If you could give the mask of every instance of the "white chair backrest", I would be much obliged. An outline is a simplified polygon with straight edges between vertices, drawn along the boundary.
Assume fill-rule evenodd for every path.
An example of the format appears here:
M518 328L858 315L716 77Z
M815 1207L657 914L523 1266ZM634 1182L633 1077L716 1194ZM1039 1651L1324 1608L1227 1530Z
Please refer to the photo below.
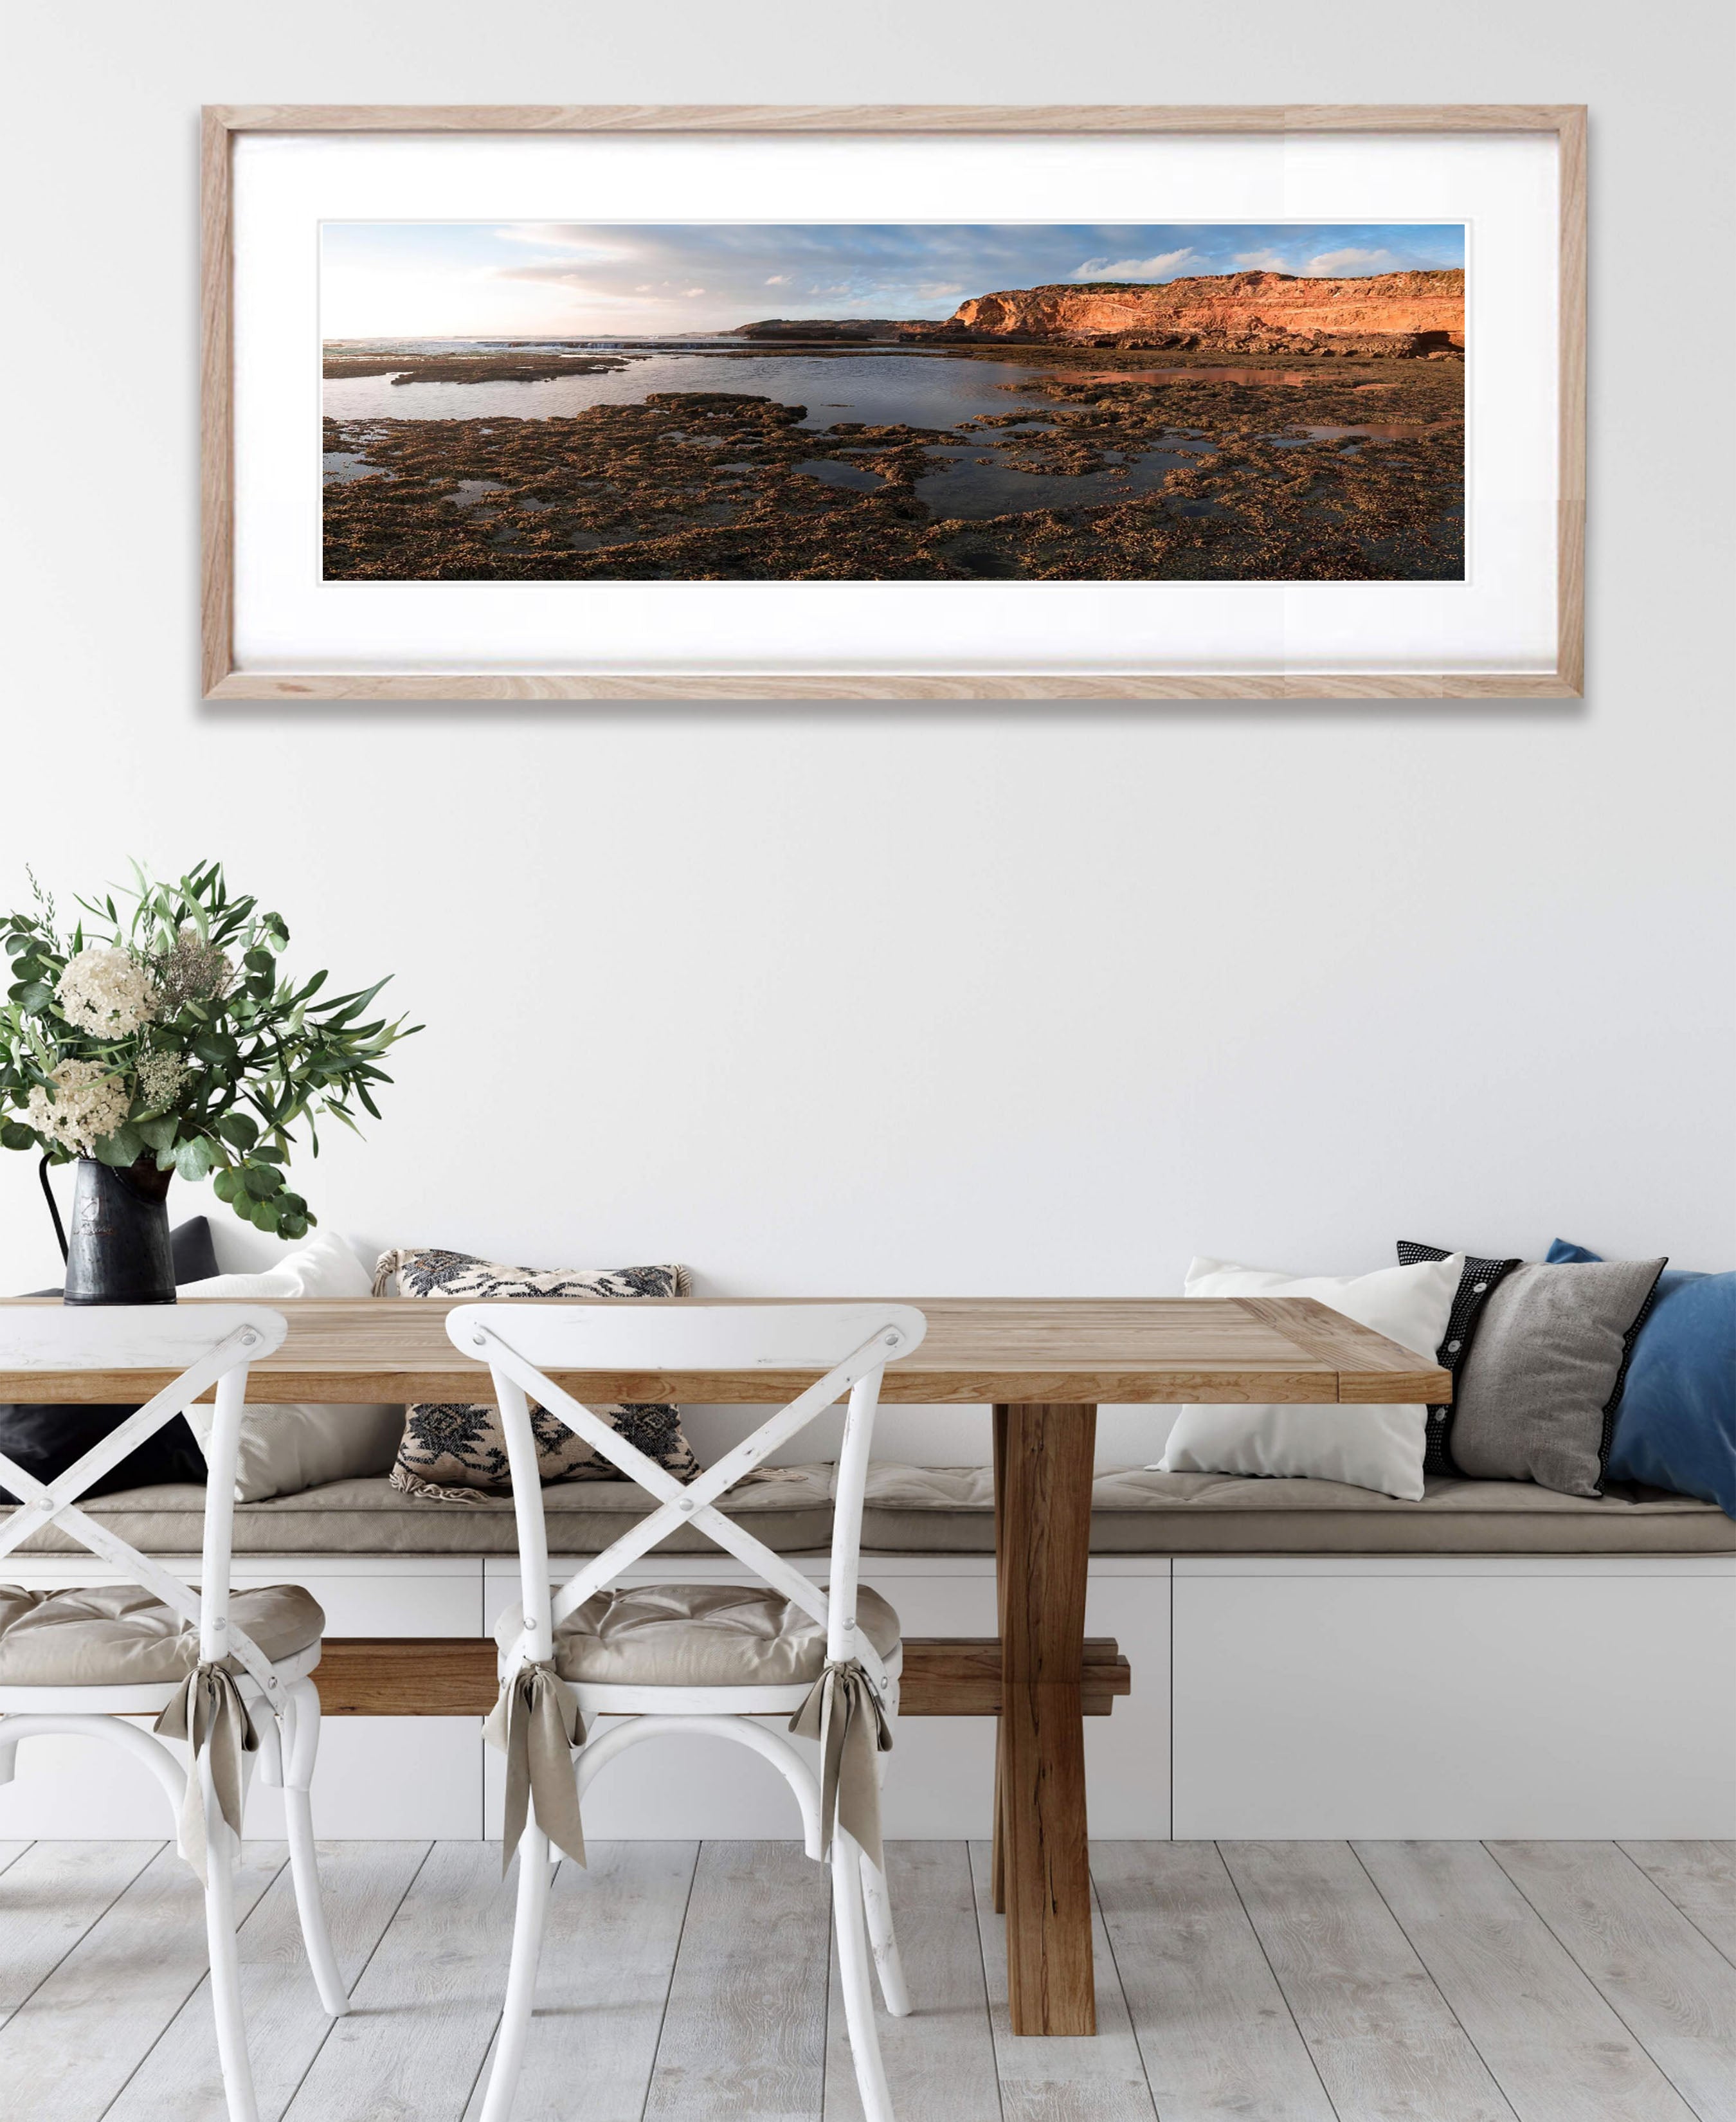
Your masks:
M249 1366L278 1348L288 1330L282 1314L258 1306L205 1304L114 1307L0 1306L0 1373L174 1372L172 1380L52 1483L44 1484L0 1452L0 1483L21 1502L0 1521L0 1559L50 1521L58 1524L97 1557L124 1570L199 1630L202 1662L236 1656L275 1702L281 1690L267 1659L229 1617L236 1465ZM75 1506L90 1485L214 1386L217 1405L206 1448L208 1474L200 1589L196 1592ZM91 1392L93 1400L113 1400L116 1388L111 1386Z
M454 1347L491 1368L507 1443L520 1548L525 1629L511 1663L545 1662L553 1655L553 1629L679 1525L691 1524L827 1628L828 1661L860 1659L878 1686L886 1682L880 1659L856 1628L855 1610L864 1493L882 1372L922 1343L927 1321L915 1307L893 1303L725 1304L660 1302L548 1305L522 1302L458 1306L446 1317ZM550 1372L610 1375L609 1400L679 1398L683 1372L762 1374L794 1396L716 1464L685 1486L558 1383ZM716 1499L847 1392L850 1400L838 1459L828 1591L824 1591L715 1507ZM660 1505L550 1595L545 1519L528 1400L531 1396L659 1501Z

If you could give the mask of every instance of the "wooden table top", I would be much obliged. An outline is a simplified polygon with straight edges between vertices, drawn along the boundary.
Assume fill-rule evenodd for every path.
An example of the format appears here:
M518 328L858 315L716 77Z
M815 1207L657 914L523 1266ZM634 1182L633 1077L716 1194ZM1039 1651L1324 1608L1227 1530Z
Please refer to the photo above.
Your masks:
M912 1299L930 1322L923 1344L885 1372L883 1403L1445 1403L1452 1395L1447 1372L1312 1300L1265 1298L1171 1299ZM247 1395L250 1403L491 1400L488 1371L460 1358L443 1330L449 1303L440 1300L264 1300L290 1321L283 1347L251 1369ZM791 1398L814 1381L814 1372L557 1373L564 1387L581 1400L764 1405ZM143 1401L169 1381L164 1372L0 1372L0 1401ZM743 1300L668 1299L680 1305Z

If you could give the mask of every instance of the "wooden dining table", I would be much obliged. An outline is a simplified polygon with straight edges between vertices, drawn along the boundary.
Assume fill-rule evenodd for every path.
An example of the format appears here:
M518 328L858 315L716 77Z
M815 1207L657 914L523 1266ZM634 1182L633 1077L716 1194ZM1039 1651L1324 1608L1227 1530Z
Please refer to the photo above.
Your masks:
M1095 2031L1083 1720L1090 1685L1085 1631L1096 1408L1102 1403L1445 1403L1452 1394L1446 1372L1311 1299L914 1299L929 1325L922 1346L885 1371L882 1402L934 1407L936 1446L945 1443L947 1407L992 1406L1000 1673L995 1803L995 1899L1006 1914L1010 2018L1015 2033L1081 2036ZM490 1373L460 1358L446 1335L444 1302L273 1300L290 1323L282 1347L251 1369L247 1398L256 1404L490 1400ZM583 1401L777 1405L804 1391L817 1374L749 1370L556 1373L558 1382ZM140 1402L170 1381L166 1373L69 1371L0 1375L0 1400Z

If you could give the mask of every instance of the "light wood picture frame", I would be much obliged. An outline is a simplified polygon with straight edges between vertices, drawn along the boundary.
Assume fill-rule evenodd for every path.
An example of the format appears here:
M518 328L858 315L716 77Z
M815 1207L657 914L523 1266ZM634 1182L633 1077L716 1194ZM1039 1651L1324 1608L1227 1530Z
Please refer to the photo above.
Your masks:
M1580 105L1193 107L755 106L215 106L203 111L202 163L202 451L201 671L208 700L911 699L1190 699L1574 698L1583 694L1586 433L1586 111ZM520 668L509 650L472 667L334 666L331 656L251 661L237 651L236 320L236 157L238 144L261 136L794 136L960 140L1005 136L1115 141L1146 135L1289 138L1538 136L1554 150L1556 219L1553 553L1538 562L1553 587L1553 650L1506 668L1473 657L1463 667L1357 667L1163 668L1161 655L1114 668L864 667L861 661L833 669L720 658L716 666L617 658L606 668ZM975 584L928 586L931 595L970 596ZM692 594L719 586L684 582L668 586Z

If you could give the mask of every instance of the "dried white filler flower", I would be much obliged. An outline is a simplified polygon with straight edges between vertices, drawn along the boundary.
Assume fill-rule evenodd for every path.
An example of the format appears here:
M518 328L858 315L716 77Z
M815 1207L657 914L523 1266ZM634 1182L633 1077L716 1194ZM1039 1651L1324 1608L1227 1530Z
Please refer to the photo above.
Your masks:
M57 1093L53 1098L40 1084L30 1091L26 1111L28 1124L40 1134L54 1139L79 1155L89 1155L96 1140L114 1132L125 1121L131 1101L121 1080L94 1061L68 1059L51 1071Z
M70 959L61 975L55 991L63 1012L71 1022L100 1037L127 1037L152 1019L156 999L148 971L122 948L91 946Z
M159 1013L163 1017L171 1017L189 1000L217 999L227 993L234 980L235 968L230 957L218 946L203 939L195 923L182 923L172 945L154 955L152 964Z
M194 1071L178 1055L155 1048L148 1048L140 1054L136 1074L136 1088L145 1114L162 1113L170 1106Z

